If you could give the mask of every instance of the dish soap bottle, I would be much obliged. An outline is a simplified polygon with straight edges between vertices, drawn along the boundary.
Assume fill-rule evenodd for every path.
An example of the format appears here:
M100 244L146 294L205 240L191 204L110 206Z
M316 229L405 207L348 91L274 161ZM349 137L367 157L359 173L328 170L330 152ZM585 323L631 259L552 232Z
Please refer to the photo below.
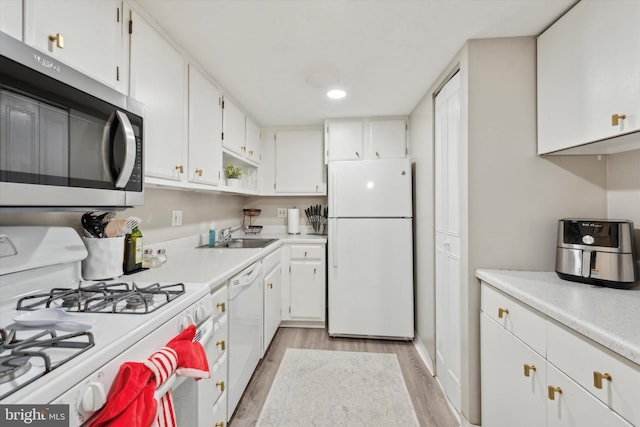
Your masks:
M131 233L131 237L134 243L135 251L135 263L134 270L138 270L142 268L143 252L143 237L141 232L136 225L133 229Z
M216 234L215 225L213 224L211 224L209 230L209 237L208 246L210 247L214 247L216 243Z

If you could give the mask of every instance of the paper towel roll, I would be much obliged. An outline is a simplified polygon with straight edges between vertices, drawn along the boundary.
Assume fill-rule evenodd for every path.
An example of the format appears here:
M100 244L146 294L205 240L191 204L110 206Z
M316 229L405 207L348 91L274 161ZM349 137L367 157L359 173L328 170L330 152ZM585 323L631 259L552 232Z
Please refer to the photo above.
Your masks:
M299 223L300 220L299 209L296 208L292 209L288 209L288 215L287 213L288 221L288 234L300 234Z

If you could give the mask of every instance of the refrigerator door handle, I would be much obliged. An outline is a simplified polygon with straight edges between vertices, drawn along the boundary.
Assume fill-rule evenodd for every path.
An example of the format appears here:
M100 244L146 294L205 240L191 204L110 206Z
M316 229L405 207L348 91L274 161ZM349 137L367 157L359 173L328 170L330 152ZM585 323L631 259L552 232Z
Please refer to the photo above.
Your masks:
M337 220L333 222L334 227L333 228L332 248L333 252L332 261L333 268L337 268L337 262L338 258L337 254L337 250L338 244L337 246L338 228L338 222Z

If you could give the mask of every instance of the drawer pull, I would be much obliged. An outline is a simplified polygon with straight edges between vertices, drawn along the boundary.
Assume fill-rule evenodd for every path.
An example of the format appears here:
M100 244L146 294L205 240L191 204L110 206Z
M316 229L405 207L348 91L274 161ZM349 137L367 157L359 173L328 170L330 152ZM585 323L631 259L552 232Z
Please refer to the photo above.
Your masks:
M618 126L620 121L626 119L626 115L624 114L614 114L611 116L611 120L612 126Z
M555 392L562 394L562 389L559 387L554 387L551 385L549 385L548 388L548 396L549 400L555 400Z
M537 369L535 365L524 364L524 376L529 377L530 377L531 370L535 372Z
M604 379L608 381L612 381L612 376L608 373L601 373L597 371L594 371L594 377L593 375L594 382L594 386L599 389L602 389L602 380Z
M267 285L269 289L272 289L273 288L273 284L271 283L270 283Z
M225 423L223 422L216 422L214 426L215 427L225 427Z
M184 173L184 169L183 165L177 165L176 167L175 165L175 170L179 171L180 174Z
M507 309L499 308L498 311L498 317L502 319L505 314L509 314L509 310Z
M225 312L225 303L223 302L219 303L217 303L216 306L221 312Z
M225 342L223 339L222 341L218 341L216 342L216 346L219 346L222 351L226 350L225 349Z
M216 387L219 387L221 392L224 392L225 388L225 384L224 381L218 381L220 382L216 382Z
M49 37L48 37L51 42L55 43L56 47L63 49L64 47L64 37L61 33L57 33L54 35L49 35Z
M304 256L306 259L307 255L307 251L304 252Z
M201 177L203 173L203 169L195 169L195 174L200 177Z

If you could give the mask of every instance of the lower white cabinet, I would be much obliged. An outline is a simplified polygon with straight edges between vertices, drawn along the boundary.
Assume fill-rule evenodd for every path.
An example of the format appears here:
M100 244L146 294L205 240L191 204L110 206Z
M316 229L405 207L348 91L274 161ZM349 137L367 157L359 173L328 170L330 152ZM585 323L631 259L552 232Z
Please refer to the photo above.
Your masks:
M283 308L283 320L300 321L315 321L324 323L326 316L326 267L325 244L293 244L284 246L283 257Z
M483 282L481 308L481 361L482 427L516 426L547 427L628 427L639 423L637 404L640 400L640 366L611 353L594 343L497 290ZM597 374L601 374L600 381L596 381ZM607 375L614 379L608 382Z
M264 329L263 336L263 355L267 350L281 322L282 289L281 250L277 250L266 256L263 263L265 273L264 280L264 318L263 325Z
M211 297L216 308L213 319L214 325L214 333L212 342L210 346L211 350L207 347L207 356L209 360L210 373L212 379L211 386L214 387L212 400L205 402L198 402L199 404L209 408L213 414L214 425L222 427L225 426L228 420L227 415L227 398L228 370L228 289L229 287L225 286L214 292Z

